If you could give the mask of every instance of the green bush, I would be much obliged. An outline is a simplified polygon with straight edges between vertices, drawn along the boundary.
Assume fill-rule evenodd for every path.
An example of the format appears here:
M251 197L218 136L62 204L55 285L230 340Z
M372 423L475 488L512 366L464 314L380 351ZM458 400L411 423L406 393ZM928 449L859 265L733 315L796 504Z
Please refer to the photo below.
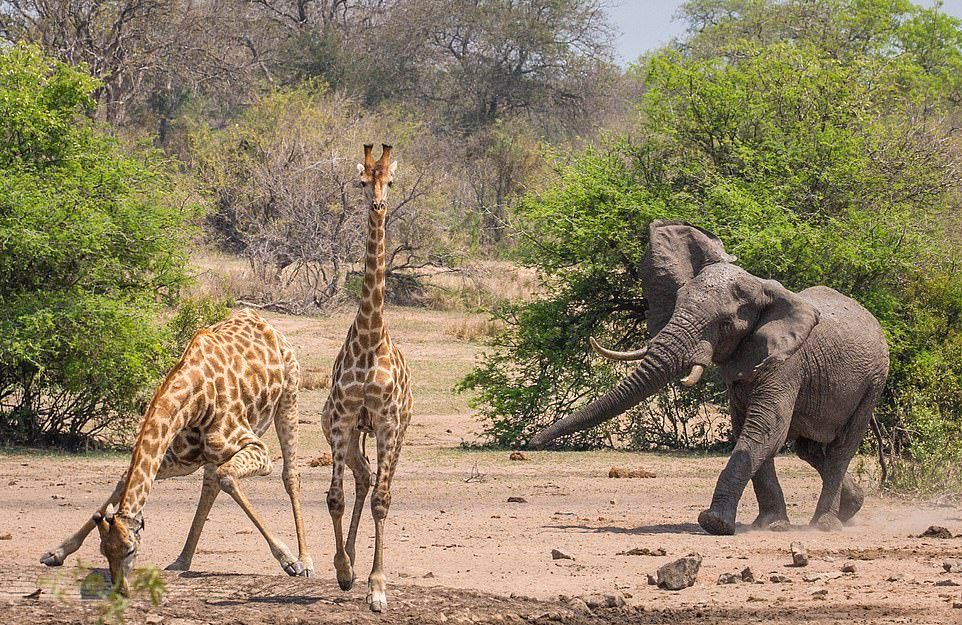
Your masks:
M186 282L186 246L193 231L187 221L197 214L197 206L181 197L167 163L148 150L130 154L89 118L96 81L81 70L46 58L35 47L19 46L0 51L0 443L78 446L95 437L122 433L131 425L144 395L171 362L170 333L158 317Z
M919 377L929 361L949 362L961 329L962 290L953 270L960 251L942 228L959 199L957 163L947 119L956 114L962 57L962 30L956 20L906 2L837 0L744 2L713 0L686 5L693 14L715 13L680 48L651 55L639 69L647 77L637 127L630 135L556 163L557 181L543 192L528 195L516 210L523 262L541 271L547 291L546 299L495 311L509 326L482 363L460 385L477 393L475 400L493 443L510 446L601 394L623 373L589 354L587 336L621 348L641 346L647 337L637 265L647 244L647 226L654 218L682 219L716 232L745 269L796 290L822 283L856 297L881 320L892 350L892 374L880 414L889 432L900 431L903 448L912 447L919 458L959 429L958 411L944 403L945 390ZM718 443L719 430L691 408L721 398L721 385L711 379L707 390L682 392L671 386L649 406L639 406L622 419L576 435L568 443L577 447L609 444L613 432L633 446L708 447ZM956 364L939 383L959 385ZM771 11L782 12L784 20L765 20Z

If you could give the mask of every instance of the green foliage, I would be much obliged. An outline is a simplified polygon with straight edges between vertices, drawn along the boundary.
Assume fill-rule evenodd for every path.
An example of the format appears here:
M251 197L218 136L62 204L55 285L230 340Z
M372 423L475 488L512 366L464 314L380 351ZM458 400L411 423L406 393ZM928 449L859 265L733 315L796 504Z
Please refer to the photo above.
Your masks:
M462 382L462 389L474 389L493 441L512 445L601 393L616 379L610 366L588 354L588 335L623 349L645 342L644 309L637 267L647 243L647 225L656 218L682 219L715 232L748 272L778 280L795 290L822 283L856 297L880 319L890 340L893 368L882 416L890 428L910 429L920 448L933 430L922 427L924 413L958 421L949 407L931 404L936 389L916 376L926 357L946 361L948 346L961 329L962 292L953 272L959 249L944 236L942 224L959 199L955 159L946 118L956 113L962 34L959 23L937 11L885 0L759 1L709 0L686 5L694 34L677 50L664 50L645 60L645 88L634 133L556 164L557 183L541 193L529 194L517 209L524 262L542 271L548 290L547 299L498 312L510 325L484 362ZM578 435L572 445L605 444L610 429L647 432L626 438L633 445L709 446L718 440L714 426L685 441L649 426L691 400L670 387L653 404L636 408L626 421ZM713 383L705 399L719 400L719 384ZM768 20L772 11L784 19Z
M152 151L128 156L118 143L85 116L91 104L90 91L98 84L82 71L45 58L35 47L17 46L0 53L0 443L76 445L110 429L119 434L129 425L140 398L169 362L166 329L157 321L159 312L186 282L186 247L192 232L185 221L196 214L196 207L182 198L164 160Z
M154 607L159 606L166 592L166 586L161 571L153 566L135 569L129 581L130 597L126 597L105 579L101 572L94 571L83 564L78 564L72 572L65 575L52 575L41 578L41 583L48 587L53 597L59 601L68 601L67 595L78 591L83 599L95 598L99 600L97 625L123 625L126 621L125 616L131 600L146 596Z

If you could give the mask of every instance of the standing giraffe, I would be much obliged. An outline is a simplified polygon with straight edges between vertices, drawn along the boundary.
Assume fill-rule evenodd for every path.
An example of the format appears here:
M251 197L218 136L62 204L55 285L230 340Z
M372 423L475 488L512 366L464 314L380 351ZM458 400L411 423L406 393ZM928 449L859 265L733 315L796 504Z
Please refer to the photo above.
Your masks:
M350 590L354 581L355 543L359 521L371 483L370 467L360 439L362 434L373 433L377 443L377 469L371 505L375 526L375 548L373 566L369 577L367 601L372 612L381 612L387 607L386 582L382 564L384 523L391 501L391 484L401 449L405 431L410 421L413 401L407 365L401 353L389 336L383 318L385 282L385 200L398 163L390 161L391 146L383 144L381 157L375 162L372 153L373 145L364 145L364 164L358 164L359 182L369 202L368 235L363 286L359 310L333 367L331 392L323 410L323 428L333 455L332 479L327 501L333 523L336 545L334 560L337 580L342 590ZM341 524L344 507L343 479L345 462L354 475L356 494L350 527L345 547Z
M297 401L299 366L288 341L253 310L241 309L223 321L195 333L181 357L155 393L141 421L128 470L106 503L75 533L54 550L43 555L40 561L49 566L60 566L68 555L76 551L96 525L101 536L101 551L108 560L113 584L126 595L128 588L127 579L134 565L144 523L142 512L155 480L187 475L203 466L205 470L200 499L183 551L167 570L188 570L207 517L218 493L223 489L238 503L267 541L272 553L289 575L312 576L313 564L307 550L299 499L299 475L296 467ZM285 544L273 537L240 488L240 478L267 475L272 471L271 456L261 437L274 421L284 460L283 480L292 504L300 556L296 560Z

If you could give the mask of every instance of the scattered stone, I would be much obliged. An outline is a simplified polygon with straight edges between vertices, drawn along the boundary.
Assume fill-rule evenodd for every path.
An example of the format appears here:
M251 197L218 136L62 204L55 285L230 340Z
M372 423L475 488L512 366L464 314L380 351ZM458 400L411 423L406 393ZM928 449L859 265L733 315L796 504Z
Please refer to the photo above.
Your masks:
M333 459L330 453L325 452L309 461L309 466L314 468L318 467L331 466L333 463Z
M830 563L834 563L836 561L834 557L829 556L825 556L823 559L823 561Z
M148 614L145 618L145 623L148 625L157 625L163 622L165 616L158 614Z
M13 537L11 533L6 533L4 534L0 534L0 541L7 541L12 540Z
M737 574L733 573L724 573L719 576L717 583L719 585L735 584L741 581L741 577Z
M840 573L812 573L803 577L803 581L807 582L811 582L826 581L840 578L844 574Z
M514 461L526 461L527 457L523 453L519 451L514 451L509 455L509 460Z
M811 595L815 598L820 599L824 599L828 594L828 589L819 589L811 592Z
M647 574L647 581L648 585L657 585L657 580L656 576L651 574Z
M658 569L656 575L657 584L660 588L668 590L681 590L694 584L702 562L702 556L696 552L664 565Z
M565 559L568 560L574 560L573 557L557 549L551 549L551 555L553 560Z
M946 572L951 573L962 573L962 560L954 558L947 558L943 563L943 568Z
M935 583L935 586L940 587L956 587L962 585L962 584L950 579L945 579Z
M754 573L750 567L745 567L740 573L740 577L743 582L750 583L755 583L755 578Z
M905 575L903 573L899 573L889 576L886 580L886 581L891 582L895 582L902 581L905 579Z
M947 528L940 526L929 526L918 538L926 538L949 539L953 538L952 533Z
M643 468L633 469L628 469L620 467L612 467L609 471L608 478L655 478L656 474Z
M591 612L590 608L586 602L580 597L573 597L564 602L568 608L577 613L585 614Z
M792 526L790 522L786 520L779 520L769 524L768 529L773 532L787 532L791 530Z
M15 480L10 480L7 484L7 486L13 486L17 485L17 481Z
M429 571L422 576L422 578L427 579L431 579L435 578L435 575L431 572Z
M791 583L792 579L786 575L780 574L772 574L769 579L771 583Z
M527 503L527 500L525 498L516 496L512 496L507 498L507 502L510 503Z
M617 553L616 555L637 556L664 556L668 554L665 549L660 547L653 550L648 548L633 548L629 550Z
M583 595L579 597L586 605L589 609L608 608L614 608L623 607L626 603L623 594L619 592L610 594L597 594Z
M806 549L802 543L798 542L792 542L790 548L794 567L803 567L808 565L809 559Z
M849 561L844 563L841 569L842 573L854 574L856 571L856 566L854 562Z
M35 599L39 598L39 597L43 591L41 588L39 588L28 594L23 596L23 598Z
M962 601L954 601L952 605L953 608L956 609L962 609Z

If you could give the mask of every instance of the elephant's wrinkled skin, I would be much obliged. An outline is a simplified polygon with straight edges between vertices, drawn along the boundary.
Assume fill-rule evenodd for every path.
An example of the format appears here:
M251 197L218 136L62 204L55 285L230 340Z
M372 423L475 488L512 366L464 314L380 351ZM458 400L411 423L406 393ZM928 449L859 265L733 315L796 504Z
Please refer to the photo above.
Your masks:
M652 339L644 353L631 353L639 367L606 395L535 435L527 446L540 449L556 438L596 425L631 408L669 383L675 376L691 367L693 371L684 382L694 384L705 366L716 364L727 387L736 441L734 452L719 478L710 507L699 515L699 524L711 534L733 534L737 504L748 481L752 480L760 511L755 526L787 523L786 504L775 473L774 456L788 440L800 456L820 472L823 487L812 522L822 529L835 529L859 511L864 496L846 470L867 428L889 372L888 348L877 320L857 302L829 288L816 286L794 294L777 282L756 277L737 266L714 235L684 223L654 221L650 228L650 245L641 267Z

